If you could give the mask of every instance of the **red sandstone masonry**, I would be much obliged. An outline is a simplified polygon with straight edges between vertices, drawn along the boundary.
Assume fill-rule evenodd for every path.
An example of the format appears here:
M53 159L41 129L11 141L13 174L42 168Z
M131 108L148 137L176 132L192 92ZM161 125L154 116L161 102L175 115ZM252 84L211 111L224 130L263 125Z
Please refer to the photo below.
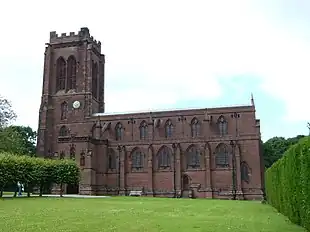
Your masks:
M186 174L190 181L189 186L193 189L195 197L231 198L232 180L232 159L230 154L229 168L220 169L215 166L215 150L219 143L227 144L232 155L232 150L229 144L231 140L237 141L238 145L235 150L236 157L237 187L241 197L248 199L261 198L263 170L260 164L260 130L259 121L255 118L255 105L244 106L146 112L117 114L110 114L98 113L104 111L104 57L101 53L101 44L91 37L87 28L82 28L80 32L58 36L56 32L52 32L45 52L44 73L38 135L38 153L44 156L57 152L64 151L69 158L70 144L75 144L76 152L75 156L77 163L80 163L80 154L90 152L86 159L85 166L81 167L82 175L80 190L80 194L125 194L134 189L143 189L149 195L175 197L175 192L182 194L184 187L183 178ZM56 80L56 61L61 55L65 59L72 55L76 57L77 63L76 78L77 86L76 90L61 91L55 92ZM194 144L200 151L200 169L187 169L186 150ZM167 146L172 153L171 168L167 170L159 170L157 154L162 146ZM102 67L98 75L99 83L99 100L94 99L91 92L92 80L91 62L98 62ZM132 169L131 154L136 149L140 149L144 153L143 169L139 171ZM240 162L246 161L250 169L250 179L249 184L241 180ZM219 135L217 120L220 116L224 116L228 124L228 133L224 136ZM191 132L191 122L195 117L201 125L199 136L193 138ZM108 147L114 151L116 160L116 168L111 170L108 169ZM124 138L120 141L115 141L115 127L117 123L122 123L124 130ZM167 120L171 120L173 127L173 137L165 138L164 124ZM140 124L145 121L148 125L148 139L140 140ZM68 103L67 119L60 120L61 110L60 106L64 101ZM66 126L69 130L69 135L64 138L58 138L60 126ZM79 109L74 109L72 105L74 101L79 101L81 105ZM230 116L237 112L241 118L235 119ZM158 123L158 127L153 125Z

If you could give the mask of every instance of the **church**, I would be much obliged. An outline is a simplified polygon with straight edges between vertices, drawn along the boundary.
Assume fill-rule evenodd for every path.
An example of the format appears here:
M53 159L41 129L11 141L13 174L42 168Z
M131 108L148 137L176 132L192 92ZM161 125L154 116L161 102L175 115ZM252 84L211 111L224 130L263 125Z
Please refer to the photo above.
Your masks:
M101 51L101 43L92 37L88 28L84 27L77 33L73 32L58 34L54 31L50 33L50 40L45 49L42 93L39 113L37 151L40 157L56 159L75 159L81 170L81 179L79 185L65 185L63 191L68 194L101 195L129 195L131 191L141 191L145 197L181 197L243 199L261 199L263 194L264 168L261 149L260 121L256 119L254 99L249 105L243 106L192 109L112 114L105 112L104 84L105 80L105 56ZM56 193L60 191L59 186L54 186L52 191Z

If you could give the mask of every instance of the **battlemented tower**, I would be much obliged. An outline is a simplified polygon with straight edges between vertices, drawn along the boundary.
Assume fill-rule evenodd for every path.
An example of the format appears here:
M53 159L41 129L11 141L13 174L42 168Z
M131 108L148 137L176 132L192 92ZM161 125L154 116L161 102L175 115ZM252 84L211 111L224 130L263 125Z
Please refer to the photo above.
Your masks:
M104 112L104 72L105 58L101 51L101 42L96 40L91 36L88 28L82 27L78 33L70 32L69 35L63 32L60 36L54 31L50 33L50 40L45 49L43 82L41 102L39 113L39 118L37 148L38 155L46 157L54 155L57 139L59 136L70 136L70 132L64 128L77 126L81 123L90 118L93 113L99 113Z

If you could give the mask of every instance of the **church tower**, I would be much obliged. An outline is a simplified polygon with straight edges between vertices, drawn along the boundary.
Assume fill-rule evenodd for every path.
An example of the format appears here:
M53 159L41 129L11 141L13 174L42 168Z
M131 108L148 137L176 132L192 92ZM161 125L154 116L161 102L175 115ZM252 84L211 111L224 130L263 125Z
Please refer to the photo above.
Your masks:
M58 136L71 136L70 131L66 129L66 125L76 126L86 121L95 113L104 112L104 69L105 59L103 54L101 54L101 43L97 41L91 36L88 28L84 27L78 33L70 32L70 34L62 33L60 36L54 31L50 33L50 40L45 49L44 58L43 84L41 102L39 113L39 118L37 148L37 154L43 157L47 157L54 154Z

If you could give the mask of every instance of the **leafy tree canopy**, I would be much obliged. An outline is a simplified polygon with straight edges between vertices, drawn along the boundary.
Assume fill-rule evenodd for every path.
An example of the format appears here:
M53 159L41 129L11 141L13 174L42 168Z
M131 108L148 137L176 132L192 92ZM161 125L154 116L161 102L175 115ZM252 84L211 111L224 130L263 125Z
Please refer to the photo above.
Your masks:
M11 102L0 95L0 128L3 128L7 126L13 121L17 118L16 114L13 110L12 107Z
M8 152L16 154L20 154L25 155L34 156L36 152L36 148L35 144L36 140L36 132L31 129L30 127L18 126L9 126L4 128L0 128L0 152Z
M265 167L267 168L271 167L272 164L281 158L286 150L291 146L297 143L302 138L306 136L302 135L298 135L298 136L286 139L283 137L274 137L268 140L264 143L263 144L263 154Z

